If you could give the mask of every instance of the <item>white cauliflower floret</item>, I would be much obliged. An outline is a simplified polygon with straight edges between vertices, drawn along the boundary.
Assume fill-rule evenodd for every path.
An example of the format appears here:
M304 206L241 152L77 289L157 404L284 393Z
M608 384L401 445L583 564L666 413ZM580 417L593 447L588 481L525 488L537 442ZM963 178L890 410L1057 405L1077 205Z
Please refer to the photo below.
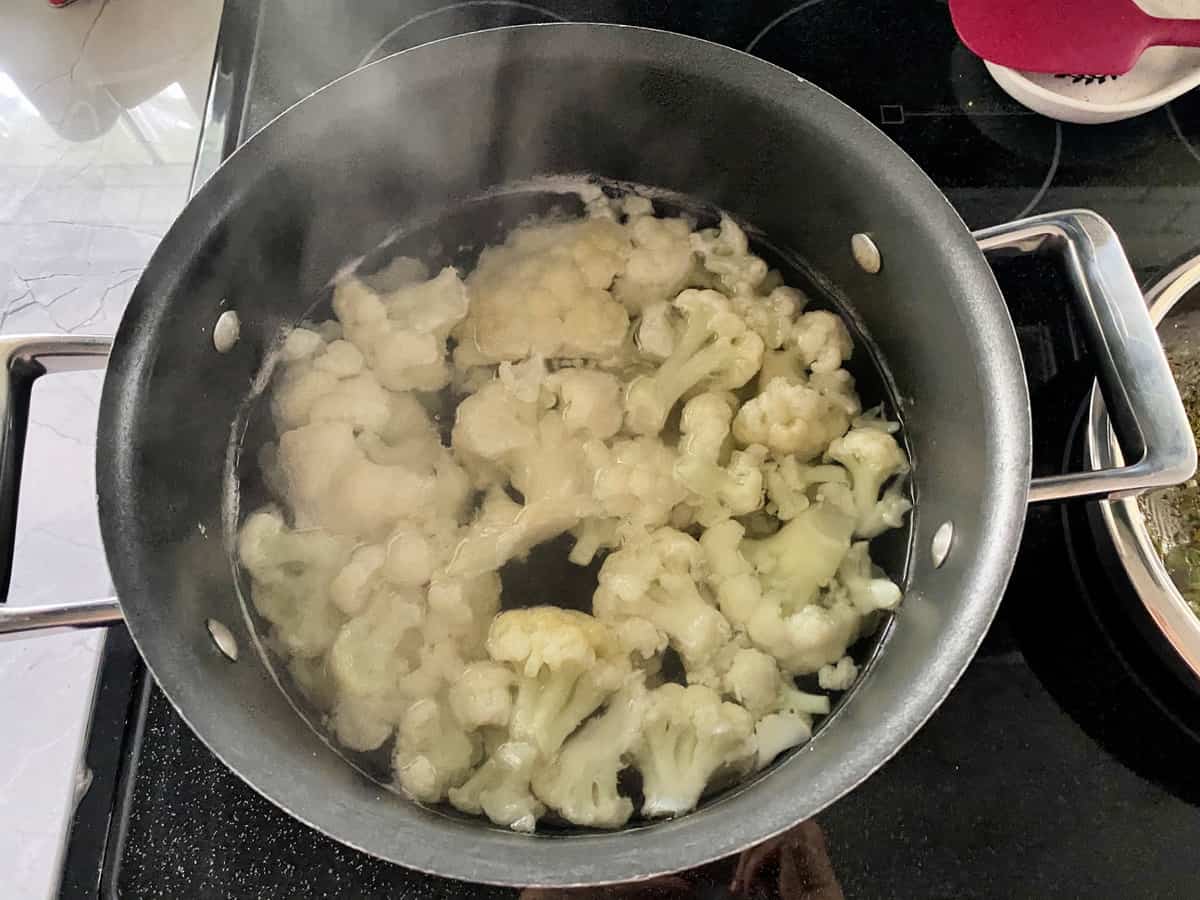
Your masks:
M519 832L532 833L538 820L545 811L545 807L531 792L530 783L539 759L537 749L531 744L519 742L505 742L495 748L485 763L461 786L449 788L448 795L451 804L463 812L486 815L492 822Z
M454 269L447 267L435 279L402 287L388 294L377 294L358 278L344 278L335 288L333 306L347 339L359 349L381 384L393 390L438 390L449 382L445 340L450 331L467 313L466 289Z
M837 581L852 604L864 615L877 610L891 610L898 605L902 596L900 589L876 567L871 562L867 541L852 544L838 568Z
M372 371L364 368L362 353L345 340L336 340L314 353L283 363L276 378L271 398L271 407L277 431L281 433L310 423L327 422L346 422L353 426L356 433L376 441L411 440L429 435L430 429L427 417L417 401L408 394L391 392L381 385ZM321 341L314 332L299 328L291 332L284 345L285 352L302 333ZM420 417L413 415L412 404L417 404Z
M387 423L390 415L389 394L369 371L364 371L364 361L361 352L346 340L336 340L327 345L316 332L303 327L297 327L288 333L279 353L280 363L270 398L272 414L278 431L282 432L315 421L344 420L364 429L378 431Z
M767 350L776 350L784 346L794 335L797 316L807 303L807 299L801 291L787 286L777 286L765 296L738 294L732 298L736 309L743 317L750 328L760 335Z
M652 216L654 212L654 206L653 201L646 197L634 193L630 193L615 200L607 202L610 209L616 208L625 215L628 222L632 222L643 216Z
M551 763L538 769L532 780L533 791L542 802L576 825L604 828L618 828L629 819L633 811L632 801L618 793L618 776L625 764L626 757L640 738L645 691L637 675L629 683L612 697L603 711L583 725L564 745Z
M903 517L912 505L901 493L901 485L899 481L880 498L880 489L890 480L907 472L909 468L906 456L892 435L883 430L871 427L851 430L829 445L826 456L844 465L850 474L854 503L859 515L855 530L857 536L869 538L903 524Z
M453 267L445 267L432 279L406 283L389 292L382 295L388 319L411 331L422 334L432 334L443 340L448 337L454 327L467 315L469 306L466 288Z
M703 589L704 553L699 543L688 535L664 526L643 539L631 541L605 558L599 574L599 585L593 597L593 612L599 620L617 622L626 617L639 617L651 622L680 654L686 667L703 664L709 656L730 640L730 626Z
M570 440L558 414L552 411L538 422L536 443L507 455L504 464L512 485L523 495L524 504L516 504L499 488L490 488L478 517L469 527L450 567L452 573L463 574L498 568L510 559L523 557L532 547L570 529L596 507L590 494L592 475L578 443Z
M718 461L729 433L733 407L730 395L705 393L694 397L684 405L680 422L682 452L675 468L676 478L693 494L688 503L696 508L695 519L705 527L722 519L751 513L763 505L763 465L768 449L757 444L732 453L728 465L722 468Z
M561 411L539 412L543 405L537 388L529 388L530 401L519 397L520 390L498 381L460 404L451 440L456 450L494 470L493 479L509 481L523 496L524 504L517 504L498 487L491 487L480 512L457 550L449 570L455 574L467 574L498 568L511 558L524 556L532 547L571 528L596 507L592 494L593 471L585 457L585 447L569 434Z
M460 484L451 498L439 497L449 483L436 472L418 472L403 466L384 466L372 462L355 439L353 427L346 422L325 422L305 426L285 433L279 438L278 464L286 485L287 500L294 511L297 526L301 528L324 527L336 532L369 540L382 538L400 518L421 518L448 506L460 507L468 485Z
M753 648L752 643L744 632L734 629L730 640L708 655L705 660L696 662L688 666L685 673L687 684L702 684L715 690L727 699L736 699L735 691L727 678L740 652Z
M581 518L580 509L572 503L547 502L522 505L515 502L498 486L488 490L478 513L456 548L448 567L449 573L456 577L477 575L498 569L510 560L523 558L533 547L572 528Z
M497 379L516 400L526 403L549 406L552 401L545 393L548 386L547 370L545 360L536 354L520 362L502 362L497 367Z
M524 495L526 506L539 501L560 500L587 505L591 472L586 463L581 442L571 435L565 417L568 413L563 409L547 409L554 401L554 394L542 388L546 382L544 366L537 357L520 366L501 365L501 379L464 401L458 408L451 442L458 453L492 466Z
M347 563L332 581L329 588L330 599L346 616L355 616L362 612L370 600L371 592L376 575L382 567L387 557L387 549L380 545L361 545L354 550Z
M413 701L441 694L447 686L461 682L468 660L482 655L483 636L498 606L499 580L492 575L466 583L438 581L431 585L427 593L415 588L397 588L381 576L373 579L368 607L344 625L328 654L328 669L338 692L330 720L335 732L344 744L358 750L373 750L387 739L401 715Z
M537 356L518 366L502 366L503 375L485 385L461 402L456 410L451 443L459 458L475 473L477 485L486 486L505 476L503 466L511 461L511 455L529 450L537 444L537 421L547 406L541 396L541 383L545 378L544 362Z
M569 735L619 687L630 670L629 659L610 627L583 613L555 607L536 607L505 611L493 620L486 647L493 660L509 664L517 676L517 692L510 721L510 733L514 739L534 744L546 759L552 758Z
M381 465L400 465L419 470L428 469L448 460L437 431L424 406L413 392L389 392L389 418L379 431L361 430L357 435L358 442L371 461Z
M798 350L801 363L811 372L830 372L841 367L844 361L850 358L853 350L853 342L843 320L834 313L823 310L815 310L802 314L796 322L792 336Z
M320 529L294 531L288 528L276 510L268 509L250 514L242 525L238 539L238 556L252 579L252 600L257 611L272 624L275 636L289 653L297 657L312 657L323 653L333 641L343 621L342 613L330 599L330 586L351 553L353 542Z
M408 705L407 699L398 695L354 695L342 692L335 686L335 698L332 703L326 723L339 743L350 749L365 752L378 749L393 735L399 721Z
M600 550L616 547L620 541L619 533L620 519L613 517L602 517L592 516L584 519L570 531L575 542L568 556L569 561L580 566L588 566Z
M745 635L737 635L734 640L715 654L707 667L688 670L688 684L703 684L738 702L754 717L757 739L756 766L761 769L783 752L808 740L812 732L813 716L828 714L830 705L827 697L799 691L791 679L783 674L776 659L768 653L749 645Z
M491 622L500 605L501 581L498 572L490 571L473 577L453 577L440 571L429 586L427 594L428 617L426 625L427 642L444 641L460 648L465 655L483 657L484 645Z
M423 642L424 611L420 594L412 591L380 590L363 613L347 621L328 650L328 671L339 691L333 714L333 727L341 741L355 750L373 750L387 740L407 705L406 699L400 690L400 681L411 669Z
M621 400L621 385L619 380L610 373L592 369L571 368L560 370L547 378L548 387L558 398L557 408L568 433L575 435L587 435L604 441L618 432L622 424L624 412Z
M424 698L413 703L404 714L400 723L393 761L398 783L414 799L430 803L445 799L448 789L464 784L481 754L479 738L466 732L456 721L448 709L436 699Z
M776 378L759 394L742 406L733 422L733 433L743 445L756 444L764 445L777 455L793 454L801 463L820 455L834 439L844 434L849 426L850 417L842 407L806 384L790 384L782 378Z
M889 434L896 434L900 428L899 422L889 420L885 418L883 405L881 404L873 407L855 418L852 422L852 429L866 429L871 428L883 431Z
M827 697L806 693L797 689L791 679L783 675L775 658L763 651L743 644L744 638L736 639L715 655L710 666L688 672L689 685L699 683L717 690L722 696L736 700L754 717L756 737L756 767L762 769L784 751L807 741L811 737L814 715L828 714L830 706Z
M301 356L311 363L314 370L330 374L340 379L346 379L363 372L367 366L360 350L351 343L340 336L316 347L311 353L307 348L312 345L311 339L306 334L302 341ZM284 351L286 357L294 357L296 338L306 330L301 325L285 340Z
M383 387L370 372L364 372L340 379L333 390L315 399L309 408L308 422L334 421L350 423L358 429L373 433L384 431L393 419L396 395ZM339 341L330 346L330 352L340 344L350 348L346 342Z
M449 382L449 369L444 360L444 343L431 334L421 334L388 325L386 318L379 317L382 308L373 308L369 314L359 311L343 313L347 331L369 349L373 360L373 368L382 383L394 390L439 390Z
M728 390L740 387L754 377L762 362L763 339L748 329L727 298L713 290L685 290L675 299L674 304L686 316L686 323L669 358L652 374L638 377L628 386L626 394L626 423L633 432L640 434L656 434L661 431L673 407L684 394L697 387L712 390Z
M359 615L380 587L419 588L429 583L435 570L448 560L454 547L457 525L451 521L430 521L421 527L402 521L382 544L362 544L356 547L348 562L330 585L330 597L347 616Z
M401 695L411 701L444 694L446 688L460 678L465 668L464 649L456 645L452 640L432 638L426 629L425 643L417 652L413 669L400 678L398 688Z
M461 344L456 346L453 356L453 362L450 389L453 394L461 396L468 396L475 393L496 377L498 367L494 364L469 362L464 358L470 355Z
M861 401L856 391L853 376L844 369L835 369L828 372L813 372L808 376L807 385L841 408L851 417L857 417L861 411Z
M787 679L781 685L780 693L777 700L776 709L788 713L810 715L828 715L832 706L828 696L806 692L799 689L791 679Z
M358 277L375 291L385 293L418 282L426 281L429 277L428 269L424 262L413 257L395 256L382 268L368 274L358 273Z
M834 590L818 597L819 586L831 583L838 564L848 548L851 520L835 508L819 501L770 538L756 541L743 540L744 527L735 520L722 521L706 530L700 540L709 564L709 582L715 592L720 609L730 622L743 629L756 646L775 657L788 674L808 674L844 655L847 647L858 636L863 613Z
M776 350L765 349L756 383L759 393L763 392L772 381L780 379L791 385L808 384L808 377L800 358L800 353L793 344Z
M850 547L853 519L840 508L818 496L817 500L771 536L757 540L744 540L740 548L743 555L755 568L765 592L780 596L785 609L795 610L813 603L819 589L829 584Z
M785 713L770 713L758 720L755 725L756 760L755 765L756 770L763 769L782 753L787 750L807 742L812 737L812 725L810 717Z
M725 453L729 439L731 422L738 405L736 397L730 392L714 392L710 391L698 394L687 401L681 411L679 448L681 453L710 464L718 464Z
M708 567L708 581L715 593L721 612L732 625L745 632L754 617L765 604L762 595L762 588L753 566L740 551L746 528L735 520L725 520L706 529L699 539Z
M748 514L763 507L763 464L769 452L767 448L753 443L744 449L733 451L728 465L724 467L704 463L685 455L677 465L676 476L694 494L695 521L706 527L725 518Z
M705 270L716 277L717 285L729 295L754 293L767 276L768 266L763 260L749 252L749 242L743 230L729 217L722 215L719 228L702 230L691 235L692 248L699 254Z
M619 643L635 663L645 664L655 660L668 646L667 638L650 621L637 617L622 618L613 627ZM647 664L646 670L650 675L657 670L657 666Z
M657 361L666 360L674 350L677 338L676 331L676 313L672 304L664 300L647 305L643 310L636 329L636 346L641 355Z
M644 801L641 812L648 817L675 816L695 808L705 788L719 768L743 764L754 752L753 717L741 706L723 701L715 691L702 685L683 686L667 683L648 693L640 743L635 752L635 759L643 778Z
M783 618L766 616L753 627L756 642L780 661L781 667L790 674L810 674L829 662L840 658L861 633L862 616L851 604L831 595L828 603L812 603ZM784 633L775 630L781 622L787 627Z
M823 690L838 691L846 691L852 686L858 675L858 668L851 656L844 656L835 663L823 666L818 672L818 684Z
M324 349L325 341L322 335L311 326L301 325L289 330L285 335L279 351L279 359L285 365L303 360L313 356Z
M766 510L781 521L789 521L809 506L813 499L814 489L822 485L832 483L849 485L849 474L839 465L808 465L800 463L794 455L787 455L775 461L764 463L764 477L768 499Z
M846 326L836 314L821 310L803 313L796 321L785 342L777 348L768 349L764 354L758 380L760 391L775 378L782 378L790 384L807 384L847 407L850 415L857 415L860 409L852 377L839 366L852 355L853 344Z
M486 726L507 727L511 712L514 677L508 667L489 661L482 661L468 665L454 684L450 686L448 700L457 720L471 731Z
M740 648L734 653L729 666L722 678L723 692L729 694L754 715L761 715L775 706L782 687L781 677L776 659L756 648Z
M384 554L381 566L385 575L392 583L407 587L418 587L429 583L436 569L448 559L453 546L453 530L448 534L437 534L427 530L419 529L408 523L402 523L388 538L384 547Z
M522 228L512 232L502 246L486 248L468 282L471 295L470 313L456 332L460 342L473 348L473 357L482 363L523 359L536 353L547 358L577 358L602 359L613 354L624 341L629 322L625 308L608 293L615 276L622 271L631 248L625 230L614 222L596 219L571 224Z
M424 470L427 474L431 470L435 481L432 504L424 513L431 520L459 523L463 521L468 509L468 501L472 495L470 478L464 469L456 463L451 455L443 450L434 464ZM424 518L419 515L413 518L419 519Z
M624 272L616 277L612 290L613 296L633 314L654 303L669 300L693 282L696 257L690 242L690 226L686 220L678 218L659 218L646 215L633 218L628 227L633 246Z
M687 488L675 477L676 452L656 437L644 436L636 438L615 440L610 446L598 441L589 441L583 448L589 464L595 474L590 490L603 515L624 519L636 526L655 527L666 523L670 518L673 509L688 497Z
M827 715L830 710L829 698L823 695L811 694L797 689L790 679L780 681L780 687L766 714L760 717L755 725L756 745L756 770L764 768L785 751L808 741L812 737L813 717L817 715Z

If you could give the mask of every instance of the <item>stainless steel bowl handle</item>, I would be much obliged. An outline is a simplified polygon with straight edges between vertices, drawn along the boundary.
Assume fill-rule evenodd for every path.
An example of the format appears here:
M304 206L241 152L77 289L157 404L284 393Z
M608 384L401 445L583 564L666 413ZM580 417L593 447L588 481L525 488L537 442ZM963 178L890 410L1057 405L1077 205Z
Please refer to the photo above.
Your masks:
M1098 381L1113 419L1114 429L1129 464L1092 472L1076 472L1032 479L1029 496L1031 502L1077 498L1117 498L1183 482L1195 473L1197 457L1191 430L1170 369L1136 279L1115 232L1106 220L1087 209L1050 213L978 231L974 236L984 253L1016 253L1053 252L1063 256L1088 344L1097 361Z
M0 601L7 600L12 572L21 470L32 385L39 376L55 372L104 368L111 344L108 337L51 335L0 336L0 401L3 405L0 415ZM74 628L109 625L122 620L121 610L115 597L71 603L11 608L0 604L0 637Z

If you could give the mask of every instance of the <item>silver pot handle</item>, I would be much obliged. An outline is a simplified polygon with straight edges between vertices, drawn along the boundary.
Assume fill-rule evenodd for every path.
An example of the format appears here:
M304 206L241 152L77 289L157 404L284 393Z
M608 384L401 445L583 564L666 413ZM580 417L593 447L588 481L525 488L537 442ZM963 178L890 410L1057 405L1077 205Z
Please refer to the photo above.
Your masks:
M32 384L41 375L57 372L104 368L111 345L108 337L46 334L0 337L0 494L0 602L8 599L13 564L20 479ZM71 603L10 608L0 603L0 638L32 632L43 634L65 629L109 625L122 620L121 610L115 597Z
M1123 497L1187 481L1196 471L1197 455L1191 429L1170 369L1137 282L1115 232L1106 220L1090 210L1074 210L1046 214L974 232L979 246L985 253L1023 254L1048 251L1063 255L1088 345L1097 361L1098 381L1114 424L1114 429L1129 464L1102 470L1033 478L1029 493L1029 502L1083 498L1098 499Z

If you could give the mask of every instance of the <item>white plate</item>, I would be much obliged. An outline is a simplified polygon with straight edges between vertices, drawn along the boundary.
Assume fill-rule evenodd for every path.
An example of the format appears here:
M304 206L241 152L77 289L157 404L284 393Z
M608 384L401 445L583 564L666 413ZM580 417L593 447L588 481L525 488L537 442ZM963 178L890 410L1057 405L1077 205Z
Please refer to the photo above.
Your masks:
M1093 124L1117 121L1140 115L1161 106L1200 85L1200 48L1154 47L1147 50L1128 74L1114 78L1110 76L1060 75L1024 72L985 62L988 71L999 86L1014 99L1032 110L1055 119L1074 123ZM1197 17L1196 0L1139 0L1139 4L1150 14L1163 17Z

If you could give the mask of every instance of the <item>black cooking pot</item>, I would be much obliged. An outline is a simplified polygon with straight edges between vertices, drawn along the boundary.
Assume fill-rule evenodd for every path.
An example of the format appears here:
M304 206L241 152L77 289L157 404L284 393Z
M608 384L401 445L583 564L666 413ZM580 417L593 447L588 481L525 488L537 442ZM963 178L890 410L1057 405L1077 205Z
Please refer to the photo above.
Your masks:
M1018 546L1027 500L1133 491L1190 477L1196 454L1174 385L1120 245L1103 219L1085 212L1044 216L973 236L925 174L880 132L833 97L782 69L735 51L679 35L617 26L572 24L512 28L455 37L390 57L335 82L290 110L236 152L189 204L152 257L113 343L100 413L97 479L103 537L120 601L3 612L0 631L124 619L160 686L205 743L246 781L298 818L343 842L397 863L457 878L517 884L574 884L642 878L736 852L818 812L881 766L931 714L967 665L998 605ZM422 256L440 252L420 241L434 233L490 240L547 199L542 188L508 186L543 176L583 174L663 188L701 212L727 209L859 327L904 426L913 462L914 512L893 571L907 594L859 683L810 743L765 772L679 819L612 833L526 836L409 802L351 768L302 718L277 684L241 591L232 550L237 523L254 499L239 503L238 479L256 432L246 401L281 330L322 299L334 272L397 228ZM1015 332L981 249L1064 254L1129 466L1030 483L1030 407ZM46 337L7 339L8 405L2 471L10 549L28 382L52 366L104 355L106 342Z

